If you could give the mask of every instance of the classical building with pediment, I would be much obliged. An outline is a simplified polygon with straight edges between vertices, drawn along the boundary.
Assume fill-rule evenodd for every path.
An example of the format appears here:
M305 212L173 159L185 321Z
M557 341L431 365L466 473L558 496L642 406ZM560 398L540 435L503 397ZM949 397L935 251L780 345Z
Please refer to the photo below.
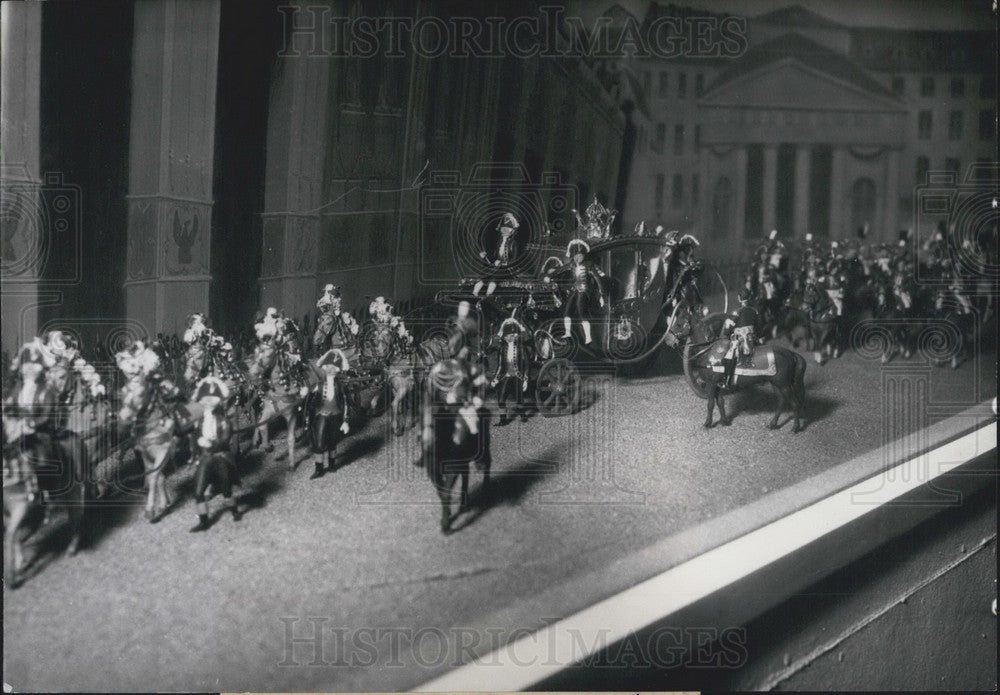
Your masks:
M624 223L636 223L639 219L692 231L709 240L704 251L720 259L739 258L747 245L776 228L783 237L853 237L862 229L869 240L894 241L902 230L913 229L917 189L930 180L960 182L995 160L995 38L991 32L927 32L847 27L800 7L790 7L746 20L746 50L735 56L636 60L649 106L649 119L639 136L629 184ZM718 19L725 16L653 2L644 21L647 27L659 17Z

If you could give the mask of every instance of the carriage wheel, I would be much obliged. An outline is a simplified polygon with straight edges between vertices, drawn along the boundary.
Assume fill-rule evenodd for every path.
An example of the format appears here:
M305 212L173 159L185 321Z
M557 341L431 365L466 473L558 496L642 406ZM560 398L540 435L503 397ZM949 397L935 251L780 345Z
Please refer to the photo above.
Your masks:
M684 344L683 355L683 368L690 387L699 398L707 399L710 392L710 385L699 372L692 368L693 355L695 353L690 342ZM721 334L723 325L726 319L726 314L716 313L705 317L704 322L713 337L717 337Z
M579 403L582 380L578 370L574 364L564 358L556 358L547 362L542 366L536 381L536 400L539 411L543 416L550 417L575 413Z

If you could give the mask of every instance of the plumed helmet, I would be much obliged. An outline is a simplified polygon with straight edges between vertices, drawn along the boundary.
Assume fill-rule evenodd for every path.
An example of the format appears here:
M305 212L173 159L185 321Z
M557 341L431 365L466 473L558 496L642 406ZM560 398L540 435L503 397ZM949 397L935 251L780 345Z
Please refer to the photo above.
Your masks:
M195 402L199 402L206 398L211 397L217 398L221 401L225 401L229 396L229 389L223 381L213 376L209 376L202 379L197 385L194 398Z

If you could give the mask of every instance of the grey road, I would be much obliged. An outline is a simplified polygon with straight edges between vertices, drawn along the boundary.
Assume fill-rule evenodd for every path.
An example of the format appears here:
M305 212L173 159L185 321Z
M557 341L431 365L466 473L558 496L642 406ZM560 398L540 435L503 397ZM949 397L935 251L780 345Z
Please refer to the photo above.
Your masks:
M4 591L4 680L16 690L381 690L413 687L465 657L602 597L606 585L561 596L557 588L569 579L618 573L616 562L640 548L816 474L950 413L996 395L996 356L991 351L955 370L929 367L916 359L884 366L853 352L821 368L811 361L806 376L808 426L801 434L765 428L775 399L766 392L751 392L730 398L736 417L732 427L703 430L704 404L688 389L675 357L667 352L642 379L590 377L591 405L571 418L540 418L494 430L494 480L489 494L476 494L479 478L473 480L473 509L457 521L458 531L447 538L439 532L437 499L422 470L415 467L415 433L386 438L384 420L375 420L348 438L343 467L314 482L304 448L298 468L289 472L285 461L253 454L245 463L243 501L250 509L239 524L224 514L206 534L187 533L194 522L191 471L179 471L169 479L176 505L158 525L144 522L139 504L124 497L90 515L93 542L75 558L59 558L61 516L31 538L28 553L37 557L22 588ZM890 398L901 382L917 386L911 401Z

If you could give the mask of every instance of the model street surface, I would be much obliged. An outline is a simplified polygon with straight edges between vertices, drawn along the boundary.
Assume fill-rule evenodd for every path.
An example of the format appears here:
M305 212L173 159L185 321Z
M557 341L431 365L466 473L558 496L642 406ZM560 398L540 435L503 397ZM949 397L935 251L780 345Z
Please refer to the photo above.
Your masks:
M16 690L399 690L417 686L478 652L604 597L602 588L558 598L547 615L525 610L525 599L537 597L572 579L604 569L611 573L629 553L807 478L928 424L935 417L887 420L882 414L883 379L908 373L931 381L919 408L954 412L996 396L995 354L989 351L955 369L925 369L917 357L883 366L852 351L822 367L810 361L805 378L807 429L794 435L786 412L779 430L766 429L775 400L767 388L727 398L733 425L704 430L705 403L690 392L675 353L665 350L644 378L589 377L590 403L573 417L532 418L493 430L494 477L489 495L477 494L478 475L472 481L472 509L455 521L456 534L440 534L438 500L417 460L416 428L393 438L385 418L374 419L347 441L339 469L313 482L307 447L299 446L299 468L290 472L280 453L250 452L242 463L244 518L236 524L213 500L214 525L209 533L193 534L192 467L184 468L167 479L174 506L157 525L144 522L141 495L113 497L90 513L91 542L77 557L56 560L65 541L61 511L26 543L28 557L36 558L20 588L4 593L4 681Z

